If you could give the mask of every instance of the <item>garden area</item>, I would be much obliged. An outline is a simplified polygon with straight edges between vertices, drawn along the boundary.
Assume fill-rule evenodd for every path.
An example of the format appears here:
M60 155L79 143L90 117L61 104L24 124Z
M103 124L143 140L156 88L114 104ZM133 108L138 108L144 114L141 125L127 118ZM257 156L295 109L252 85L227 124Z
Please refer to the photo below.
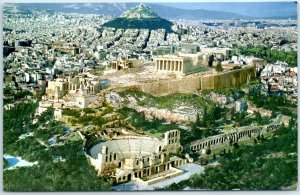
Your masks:
M288 51L290 52L276 50L272 50L271 47L261 46L248 45L247 47L241 47L243 46L236 47L236 49L241 55L245 55L249 56L251 55L267 60L268 63L274 63L277 61L285 61L291 67L297 67L297 52L295 51Z

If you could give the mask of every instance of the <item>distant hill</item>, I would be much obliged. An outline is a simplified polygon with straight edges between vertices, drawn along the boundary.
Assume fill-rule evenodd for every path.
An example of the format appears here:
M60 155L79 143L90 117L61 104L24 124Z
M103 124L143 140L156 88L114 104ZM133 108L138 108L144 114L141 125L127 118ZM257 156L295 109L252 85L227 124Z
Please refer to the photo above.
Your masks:
M41 9L50 9L57 12L71 13L92 14L100 14L107 15L120 16L125 11L140 4L136 3L78 3L74 4L66 3L59 4L49 3L39 3L41 4L33 3L19 4L17 5L30 9L36 8ZM189 20L198 19L203 19L207 20L208 19L212 20L219 19L245 19L250 18L245 16L229 12L217 11L213 11L201 9L195 10L182 9L169 6L161 5L157 4L147 3L146 5L152 9L160 17L165 18L170 20L177 19L191 19Z
M281 16L267 17L263 18L265 19L280 20L285 20L290 19L297 20L297 15L293 15L289 16Z
M5 4L5 6L3 8L3 13L6 14L32 14L32 12L30 8L22 7L24 6L19 6L16 4Z
M44 6L41 10L41 8L37 8L29 6L23 6L19 4L5 4L3 8L3 13L6 14L22 14L26 15L35 14L53 14L54 12L54 11L45 7L44 9Z
M284 17L288 18L292 16L297 15L297 1L279 1L269 2L263 1L259 2L250 2L252 1L244 2L210 2L181 2L169 4L170 3L158 3L161 5L170 6L182 9L187 9L200 10L198 9L207 10L212 10L217 11L230 12L245 16L256 18L269 18L273 17L278 18L284 18Z
M158 15L164 18L169 19L179 19L196 20L200 20L198 19L205 20L213 20L232 19L250 19L250 17L245 16L229 12L218 11L204 10L205 9L189 10L172 7L161 5L153 4L149 4L150 7L157 12Z
M293 3L282 3L278 2L260 3L255 2L243 3L225 2L199 3L186 3L147 3L146 5L152 9L158 16L169 20L178 19L201 20L214 20L221 19L219 20L238 19L264 19L268 18L273 19L285 19L291 17L293 20L297 14L297 11ZM28 13L33 9L44 9L42 10L50 9L56 12L89 14L95 14L112 15L118 17L125 11L138 5L138 3L62 3L58 4L52 3L18 3L17 5L23 7L23 12ZM8 4L5 4L4 9Z
M171 28L173 24L173 23L169 21L158 16L151 8L146 5L142 4L138 5L138 6L131 8L126 11L119 17L115 19L104 24L103 26L108 27L118 28L129 29L151 29L149 30L165 29L169 32L172 31Z

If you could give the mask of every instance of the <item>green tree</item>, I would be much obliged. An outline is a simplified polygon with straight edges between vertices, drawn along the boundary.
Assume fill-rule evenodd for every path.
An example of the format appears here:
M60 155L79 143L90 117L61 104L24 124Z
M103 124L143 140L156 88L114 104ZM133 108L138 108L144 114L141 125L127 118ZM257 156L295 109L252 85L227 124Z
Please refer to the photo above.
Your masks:
M197 113L196 118L196 125L198 128L201 124L200 117L199 113Z
M208 164L208 160L202 157L200 159L200 163L201 165L205 165Z
M205 106L203 110L202 124L203 126L207 126L206 123L209 119L209 117L207 111L207 107Z
M233 145L234 149L238 149L239 148L239 144L237 142L233 143Z
M231 120L234 120L235 115L235 111L233 106L230 110L230 114Z
M256 122L260 125L262 124L262 117L260 113L256 111L254 111L255 117Z
M289 128L291 129L294 125L294 118L292 117L290 117L289 124Z
M257 144L258 143L256 139L254 137L253 142L255 144Z
M214 55L210 55L208 61L208 66L211 67L213 66L214 59Z
M271 118L276 118L277 116L276 112L273 110L271 114Z
M206 149L206 154L209 155L211 154L211 149L209 148Z
M221 62L218 62L215 68L216 71L218 72L222 72L223 70L223 66L222 68Z
M288 52L276 50L271 50L271 48L270 47L260 46L254 46L250 44L246 46L248 47L237 47L237 50L243 55L253 55L256 57L262 58L266 60L266 61L270 63L274 63L278 60L279 61L283 61L287 62L290 67L296 67L297 65L297 52L295 51L290 51Z
M214 152L213 157L214 161L216 158L216 154Z

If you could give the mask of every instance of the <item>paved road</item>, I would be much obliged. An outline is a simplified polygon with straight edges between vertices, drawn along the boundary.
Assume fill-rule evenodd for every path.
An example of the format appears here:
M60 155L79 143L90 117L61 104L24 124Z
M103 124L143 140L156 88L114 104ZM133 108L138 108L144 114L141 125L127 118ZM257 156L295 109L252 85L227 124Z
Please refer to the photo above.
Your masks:
M177 168L184 170L184 173L181 175L162 181L149 186L141 184L138 184L133 181L127 183L114 186L113 189L117 190L118 191L126 191L145 190L153 190L156 188L162 188L167 186L173 183L177 183L183 180L189 179L188 178L192 175L198 173L202 173L204 170L205 169L201 166L193 163L189 163L179 167Z

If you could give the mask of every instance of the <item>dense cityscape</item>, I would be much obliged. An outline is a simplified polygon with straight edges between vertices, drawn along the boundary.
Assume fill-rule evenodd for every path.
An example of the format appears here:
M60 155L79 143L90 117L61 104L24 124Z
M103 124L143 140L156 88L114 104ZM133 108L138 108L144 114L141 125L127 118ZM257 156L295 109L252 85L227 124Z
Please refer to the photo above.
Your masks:
M297 20L293 18L215 18L211 19L163 18L155 10L158 5L138 4L127 8L120 14L72 13L39 8L32 8L16 4L5 4L3 11L3 66L4 70L3 91L4 122L3 126L4 172L4 191L75 191L170 190L290 190L297 189L297 101L298 97L297 60Z

